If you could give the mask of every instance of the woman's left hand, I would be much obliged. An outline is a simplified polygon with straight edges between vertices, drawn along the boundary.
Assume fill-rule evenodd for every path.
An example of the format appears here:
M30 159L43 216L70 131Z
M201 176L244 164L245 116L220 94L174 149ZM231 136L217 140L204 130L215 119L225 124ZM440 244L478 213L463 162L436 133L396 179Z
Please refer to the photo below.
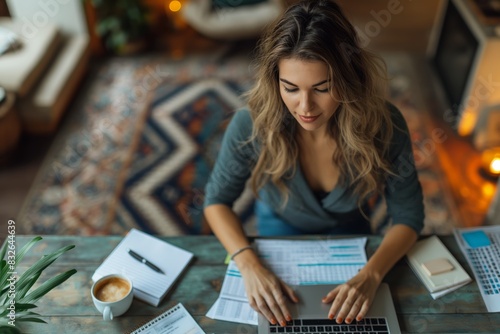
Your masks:
M336 322L341 324L345 318L345 323L350 323L354 320L361 320L367 313L372 303L377 290L381 282L381 278L379 278L374 274L362 269L359 273L346 283L338 286L327 294L322 301L325 303L333 302L328 315L329 319L333 319L337 315Z

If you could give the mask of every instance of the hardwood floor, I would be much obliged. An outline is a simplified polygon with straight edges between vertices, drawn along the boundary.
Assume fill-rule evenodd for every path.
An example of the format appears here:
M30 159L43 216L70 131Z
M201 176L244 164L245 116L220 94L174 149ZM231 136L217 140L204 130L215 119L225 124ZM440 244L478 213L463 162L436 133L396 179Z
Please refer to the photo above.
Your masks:
M23 135L14 153L4 165L0 166L0 241L4 239L7 234L7 227L8 220L12 219L18 224L22 224L16 220L16 217L21 208L40 167L42 164L53 140L54 136L38 137Z

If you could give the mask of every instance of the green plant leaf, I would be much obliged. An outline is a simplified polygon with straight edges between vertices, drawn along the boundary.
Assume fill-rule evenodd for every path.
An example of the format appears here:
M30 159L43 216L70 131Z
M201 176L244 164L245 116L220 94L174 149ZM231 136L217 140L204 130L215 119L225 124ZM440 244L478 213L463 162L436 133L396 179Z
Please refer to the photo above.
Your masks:
M25 318L41 317L41 315L37 313L27 310L36 307L36 305L28 304L22 304L16 303L15 314L16 320L20 321L20 319ZM0 314L1 314L0 319L0 327L5 326L10 326L9 323L10 319L7 315L12 311L7 308L9 306L3 305L5 306L0 307L1 310L3 307L3 311ZM0 333L4 333L1 330Z
M21 276L18 281L18 286L23 286L25 283L25 281L31 279L31 277L40 273L51 264L60 256L67 251L75 247L74 245L70 245L61 248L54 252L50 254L44 256L32 266L25 271Z
M0 289L4 290L5 287L8 287L7 276L8 276L10 271L11 271L10 265L6 264L0 271Z
M33 275L31 279L24 281L23 285L17 284L16 287L17 289L16 294L17 300L23 298L30 289L37 281L41 275L41 271L37 274Z
M0 333L5 334L21 334L21 331L16 327L8 325L2 325L4 326L0 326Z
M29 242L18 252L12 257L14 264L10 264L0 258L0 301L4 301L0 305L0 333L4 334L13 333L17 334L22 332L16 327L9 325L9 318L6 316L12 311L7 308L11 305L10 300L13 296L9 296L12 288L11 283L15 284L16 314L16 320L19 322L27 322L46 323L41 317L41 315L30 310L36 308L35 302L55 287L63 282L76 273L75 269L67 271L47 280L34 290L30 292L31 289L40 277L41 273L60 256L67 251L75 247L74 245L65 246L48 255L44 255L24 272L17 280L12 282L8 280L11 271L15 272L15 269L28 251L32 248L34 244L43 239L40 237L35 237ZM0 255L5 257L8 248L5 243L0 250Z
M18 319L15 320L22 322L31 322L44 323L46 324L47 322L39 318L33 317L22 317Z
M16 308L16 312L18 311L22 311L35 308L38 307L34 304L22 303L17 303L15 304Z
M3 260L5 256L7 250L8 242L9 237L7 237L4 241L4 242L0 250L0 259L2 259Z
M67 271L56 276L46 281L36 289L25 296L21 301L24 303L32 303L36 302L36 301L55 287L62 283L77 272L76 268L71 270Z
M16 312L16 321L18 317L41 317L41 315L37 313L30 311L29 311L23 310L25 311Z
M2 300L7 298L7 291L9 290L9 286L8 285L0 291L0 301L1 299L0 305L3 304L5 304L5 300ZM5 283L4 281L2 284ZM5 297L4 295L5 293Z
M24 246L23 247L20 251L16 253L16 259L15 257L16 266L22 259L29 250L30 249L34 246L34 244L42 240L42 237L38 236L34 238Z
M33 245L43 239L39 236L38 236L34 238L24 246L23 247L19 252L16 252L15 258L15 262L14 267L17 267L17 265L22 259L26 253ZM11 269L9 265L7 265L1 270L0 275L0 289L2 289L2 292L6 285L7 286L8 286L7 277ZM4 245L1 247L5 247L8 242L4 242Z
M5 276L3 276L3 280L4 281L0 280L0 305L1 305L5 304L8 299L9 295L8 290L9 292L10 286L10 282L7 277L8 271L7 271Z
M36 308L37 306L33 304L26 304L16 303L15 306L16 316L25 312L30 309ZM1 307L0 308L0 320L6 318L7 314L11 311L7 307L10 306L10 302L9 305L5 305ZM27 315L38 315L37 313L31 312ZM2 324L0 321L0 325Z
M6 319L5 317L9 312L10 310L7 309L7 307L1 307L0 310L1 311L0 314L0 325L2 325L2 320Z

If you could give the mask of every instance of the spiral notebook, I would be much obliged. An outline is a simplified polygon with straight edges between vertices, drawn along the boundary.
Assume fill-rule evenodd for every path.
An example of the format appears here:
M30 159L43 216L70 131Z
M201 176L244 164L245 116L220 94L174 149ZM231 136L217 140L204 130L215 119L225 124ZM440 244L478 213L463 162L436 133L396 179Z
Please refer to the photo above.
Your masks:
M200 327L181 303L176 305L134 331L130 334L206 334Z

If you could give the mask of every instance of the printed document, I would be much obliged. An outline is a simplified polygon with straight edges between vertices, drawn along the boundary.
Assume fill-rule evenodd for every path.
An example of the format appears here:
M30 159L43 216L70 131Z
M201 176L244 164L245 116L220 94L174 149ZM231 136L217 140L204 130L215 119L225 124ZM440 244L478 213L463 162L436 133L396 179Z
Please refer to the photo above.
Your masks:
M288 285L305 285L338 284L344 283L354 276L367 262L365 248L367 237L362 238L315 240L281 240L261 239L255 240L255 248L265 265L269 268ZM209 310L206 316L215 319L257 325L258 321L257 313L249 306L242 277L235 263L231 261L228 266L219 298Z
M455 238L469 265L473 272L484 302L488 312L500 312L500 226L485 226L477 228L460 228L454 230Z
M133 334L205 334L205 333L196 322L181 303L180 303L175 306L136 330L131 333Z

